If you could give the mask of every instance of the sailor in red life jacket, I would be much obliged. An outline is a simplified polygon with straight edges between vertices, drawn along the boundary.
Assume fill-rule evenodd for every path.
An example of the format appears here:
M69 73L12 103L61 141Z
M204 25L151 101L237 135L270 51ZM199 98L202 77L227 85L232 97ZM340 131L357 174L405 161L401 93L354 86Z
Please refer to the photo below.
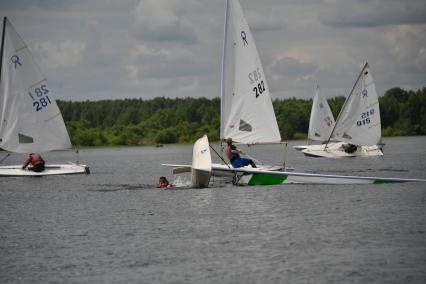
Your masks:
M40 172L44 171L45 167L45 162L41 156L39 154L35 153L30 153L24 162L24 164L22 167L23 171L30 163L32 166L32 167L28 169L35 172Z
M250 164L253 168L256 168L256 166L252 160L250 159L240 157L240 153L244 155L245 155L245 153L239 150L238 150L236 146L231 143L233 143L232 138L227 138L226 141L227 145L224 150L224 152L226 156L229 160L234 168L238 168L244 166L246 166Z

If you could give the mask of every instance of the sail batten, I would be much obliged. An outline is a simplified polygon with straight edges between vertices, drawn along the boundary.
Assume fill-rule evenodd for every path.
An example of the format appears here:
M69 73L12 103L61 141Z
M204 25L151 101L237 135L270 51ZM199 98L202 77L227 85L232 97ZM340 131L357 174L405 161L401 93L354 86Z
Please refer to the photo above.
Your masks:
M34 60L26 44L15 30L10 22L5 17L2 39L2 49L0 88L0 148L17 153L40 152L71 148L71 143L62 116L51 91L48 86L44 75Z
M281 138L271 100L269 88L257 49L252 34L244 16L243 12L238 0L226 0L226 9L225 30L222 69L221 106L221 129L220 134L222 139L231 138L237 142L248 144L267 143L273 143L280 142Z

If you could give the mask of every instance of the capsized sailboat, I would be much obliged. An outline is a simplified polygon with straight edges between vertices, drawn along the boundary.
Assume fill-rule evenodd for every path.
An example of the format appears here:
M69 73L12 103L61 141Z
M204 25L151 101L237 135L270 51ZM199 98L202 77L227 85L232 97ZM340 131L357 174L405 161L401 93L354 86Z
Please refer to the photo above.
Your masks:
M264 185L287 184L291 184L295 183L300 184L379 184L409 182L426 182L426 179L384 177L362 176L352 176L328 174L315 173L291 171L277 170L270 170L259 168L244 167L238 168L234 168L229 165L212 164L210 152L208 150L210 146L206 135L199 139L194 143L192 165L166 164L162 165L173 168L172 174L178 174L186 172L191 172L191 183L193 187L207 187L211 176L224 176L229 175L234 177L234 183L242 185Z
M318 84L315 85L314 92L314 96L311 111L309 125L308 136L308 140L311 141L326 142L329 138L333 129L335 122L332 112L326 98L321 95ZM312 145L308 144L306 145L302 145L294 146L295 149L300 151L311 147Z
M333 158L363 156L382 156L383 154L381 147L381 125L379 104L378 97L371 71L368 63L365 63L353 87L340 112L333 129L326 144L320 145L314 145L302 151L305 155L315 157L324 157ZM339 143L330 143L331 140L337 141Z
M0 63L0 148L13 153L47 152L54 150L68 149L72 147L62 116L44 76L32 56L26 44L15 30L9 20L5 17L3 23ZM0 176L30 176L76 174L89 173L89 168L85 165L70 163L68 164L47 164L43 172L38 173L28 170L21 170L22 165L0 166Z

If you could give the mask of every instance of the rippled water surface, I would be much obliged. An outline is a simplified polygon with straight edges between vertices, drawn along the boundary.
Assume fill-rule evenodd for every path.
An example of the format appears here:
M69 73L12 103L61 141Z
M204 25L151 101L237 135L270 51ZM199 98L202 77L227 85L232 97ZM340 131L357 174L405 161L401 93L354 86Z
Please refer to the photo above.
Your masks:
M216 179L210 189L193 189L182 187L166 190L156 189L154 185L162 174L173 181L174 177L161 163L191 163L192 146L181 146L92 149L80 151L80 159L91 167L91 175L32 178L0 178L0 283L291 283L426 283L426 183L412 183L381 185L289 185L244 187L231 185ZM271 164L280 162L285 154L288 165L298 170L358 175L426 178L426 137L385 138L385 156L380 158L355 158L336 160L307 158L290 148L297 142L290 143L286 155L282 147L272 146L257 147L248 151L256 158ZM48 162L62 162L76 159L71 152L56 152L44 155ZM24 156L12 155L3 164L21 163ZM179 183L184 185L189 177L183 176Z

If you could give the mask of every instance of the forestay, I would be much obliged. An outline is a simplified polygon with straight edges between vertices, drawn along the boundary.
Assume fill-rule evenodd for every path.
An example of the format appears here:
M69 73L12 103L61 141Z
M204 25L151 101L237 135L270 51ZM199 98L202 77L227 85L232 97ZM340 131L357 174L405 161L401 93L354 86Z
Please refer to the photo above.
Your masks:
M71 147L71 143L60 111L54 99L44 76L34 60L26 44L17 33L9 21L5 17L4 22L2 42L1 78L0 85L0 148L13 152L21 153L36 152L44 152L59 149L66 149Z
M371 145L376 145L380 143L381 139L381 125L379 104L378 97L369 65L366 63L362 69L355 84L340 113L333 131L331 137L336 140L360 146Z
M315 87L314 94L313 103L310 116L310 121L308 135L308 139L316 141L327 141L329 138L333 129L335 122L334 118L328 103L326 99L320 94L319 86L317 83Z
M269 87L266 80L265 75L253 37L245 18L241 6L237 0L228 0L226 4L225 35L222 68L221 113L221 138L226 138L231 137L234 141L247 144L280 142L281 138L278 127L270 95Z

